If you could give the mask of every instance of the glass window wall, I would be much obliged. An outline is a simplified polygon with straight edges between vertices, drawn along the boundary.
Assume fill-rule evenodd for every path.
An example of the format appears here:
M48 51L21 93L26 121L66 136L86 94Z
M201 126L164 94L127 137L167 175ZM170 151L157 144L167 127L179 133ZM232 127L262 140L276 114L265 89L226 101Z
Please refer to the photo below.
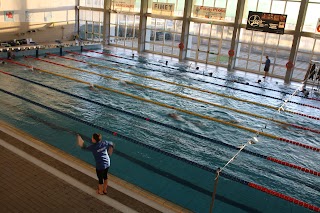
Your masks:
M289 0L246 0L242 19L242 23L246 24L247 15L249 11L266 12L280 14L284 14L288 16L284 35L275 34L248 30L241 28L235 42L235 68L251 72L263 74L265 56L268 55L271 61L270 73L274 76L284 78L287 71L285 65L289 60L293 39L293 31L296 27L301 1ZM227 66L229 61L228 52L231 48L233 29L232 24L235 20L237 0L194 0L191 10L190 25L187 44L185 44L187 59L220 66ZM178 47L182 34L182 18L185 4L185 0L148 0L145 50L154 53L178 57L180 52ZM110 28L110 35L106 35L110 44L132 49L138 49L140 14L140 1L132 0L125 0L129 5L115 5L118 1L112 0L110 23L106 23L107 28ZM299 40L298 50L296 53L294 70L292 80L302 80L309 65L310 60L320 60L320 37L314 34L318 18L315 14L320 10L320 0L310 0L307 7L307 13L304 21L302 36ZM85 40L102 41L103 31L103 0L80 0L80 6L92 8L85 11L83 7L80 11L80 37ZM224 20L216 20L203 17L195 17L193 13L194 5L222 8L226 8L226 14ZM174 4L174 12L170 15L158 13L159 17L148 14L152 12L152 2Z
M146 50L148 51L160 53L167 55L172 55L178 57L179 55L179 50L178 46L180 42L181 37L182 25L182 21L178 20L160 19L148 17L147 19L146 42Z
M264 65L263 64L265 61L265 56L269 56L271 63L270 69L270 73L276 76L284 76L286 71L285 65L288 61L292 44L293 36L291 35L281 35L255 31L251 31L243 29L241 29L239 39L239 43L237 46L235 67L240 69L247 70L251 70L252 72L259 73L263 74Z
M79 5L80 6L86 7L99 8L103 8L104 6L104 0L80 0Z
M110 29L110 44L112 44L126 47L131 49L135 49L138 47L138 43L139 27L140 17L136 15L132 15L120 14L113 13L111 14Z
M103 12L87 10L80 10L79 19L80 27L79 25L80 32L79 34L81 39L86 40L95 41L99 42L102 41L103 33L102 34L103 20Z
M233 27L231 27L201 23L191 22L190 25L190 32L188 37L187 54L188 59L202 62L210 64L221 65L227 66L228 62L228 51L230 50L231 42Z

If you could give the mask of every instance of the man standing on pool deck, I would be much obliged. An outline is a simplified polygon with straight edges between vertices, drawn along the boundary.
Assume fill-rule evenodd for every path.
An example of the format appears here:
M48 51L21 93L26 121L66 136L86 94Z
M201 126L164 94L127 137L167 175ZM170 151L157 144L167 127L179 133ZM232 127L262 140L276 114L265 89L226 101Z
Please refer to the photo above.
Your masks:
M85 145L80 135L77 135L78 144L80 145L82 149L87 150L92 152L95 159L96 165L96 171L99 182L98 188L97 191L98 194L102 195L107 193L108 179L108 175L107 177L109 167L110 167L110 156L112 155L114 146L112 142L106 141L102 141L102 137L101 134L94 133L92 136L91 140L92 144L88 146Z
M266 62L262 64L265 64L264 70L265 72L265 74L263 78L266 78L268 71L269 73L270 64L270 60L268 56L266 56Z

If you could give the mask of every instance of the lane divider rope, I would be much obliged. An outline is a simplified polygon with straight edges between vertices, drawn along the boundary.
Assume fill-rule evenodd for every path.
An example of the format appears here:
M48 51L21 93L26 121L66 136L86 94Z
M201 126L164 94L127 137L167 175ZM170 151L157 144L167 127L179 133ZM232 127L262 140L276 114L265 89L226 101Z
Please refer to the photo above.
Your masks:
M116 55L113 54L100 52L92 50L84 49L83 50L87 52L92 52L103 55L119 58L135 61L134 59ZM202 75L207 76L211 78L214 78L226 81L232 81L221 77L214 76L210 76L207 74L200 74L197 72L184 70L184 71L181 72L188 72L194 74L204 76ZM158 64L150 62L148 62L148 63L153 65L162 67L176 70L181 71L179 68L169 66L165 65ZM263 88L263 89L278 92L284 94L290 95L291 93L270 88ZM246 83L240 82L235 82L237 83L258 88L260 88L261 90L261 86L251 85L247 85ZM297 95L296 96L298 97L307 99L312 100L320 101L319 99L311 98L307 98L303 96ZM157 71L156 70L145 68L153 71ZM237 88L232 88L235 89ZM223 86L222 84L221 86ZM229 88L231 88L230 86Z
M175 127L171 125L162 123L158 121L153 120L149 118L145 117L120 109L95 101L64 91L35 81L31 80L6 72L0 70L0 73L8 75L30 83L50 89L69 96L73 97L92 103L123 113L130 115L137 118L169 128L189 135L196 137L200 139L204 139L210 142L228 147L234 149L239 150L238 146L231 145L215 139L209 138L205 136L194 133ZM244 149L242 151L248 154L261 158L268 160L274 163L278 163L278 164L293 168L316 176L320 176L320 172L319 172L309 169L290 163L286 162L270 156L267 156L250 151Z
M159 102L154 101L130 94L110 88L98 85L93 85L94 87L102 89L119 94L139 100L167 108L176 110L187 114L196 116L204 119L218 122L223 124L228 125L241 129L251 132L256 133L257 131L253 129L222 120L212 117L200 114L183 109L172 106ZM284 142L305 148L305 149L309 149L313 151L320 152L320 148L308 145L298 142L280 137L268 133L262 132L258 132L260 133L260 135L275 139ZM89 85L91 85L91 83L81 80L77 79L67 76L51 72L46 70L33 67L34 69L47 73L71 80ZM6 60L4 61L22 66L31 68L31 66L27 65L11 60Z
M147 144L141 142L118 133L107 129L76 117L72 116L68 114L55 109L36 102L23 97L0 88L0 91L7 94L33 104L40 107L64 116L69 118L73 120L95 128L105 132L124 139L135 144L142 146L149 149L160 153L173 158L179 160L188 164L210 172L215 172L215 170L211 168L197 163L178 156ZM257 184L243 180L233 175L231 175L225 172L221 172L220 176L240 183L248 186L252 188L263 192L282 199L304 207L319 213L320 208L316 206L299 200L294 198L272 190Z
M239 101L248 103L263 107L270 108L276 110L279 108L265 104L252 101L227 95L215 92L209 91L202 89L186 85L175 83L172 82L173 84L200 91L207 93L212 94L223 97L233 99ZM320 118L318 117L313 116L304 114L303 113L295 112L290 110L286 110L286 112L287 112L301 116L310 118L316 120L320 120ZM95 58L100 60L104 60L108 61L109 60L101 58L85 55L74 52L68 51L64 51L66 52L83 56L91 58ZM116 63L120 63L121 64L120 62L116 62ZM158 71L161 72L163 71Z
M240 110L233 108L210 102L198 99L183 95L163 90L159 89L149 86L143 85L129 81L124 81L125 83L141 87L168 94L185 99L192 100L190 101L195 101L217 107L237 112L243 114L252 116L266 120L272 121L281 124L304 130L306 130L320 134L320 130L316 130L311 128L300 126L295 124L291 124L272 118L264 117L264 116ZM83 72L88 73L106 78L118 81L122 81L121 79L106 75L86 70L79 68L66 65L50 61L29 56L28 58L32 58L32 59L41 61L49 63L60 66L65 67Z

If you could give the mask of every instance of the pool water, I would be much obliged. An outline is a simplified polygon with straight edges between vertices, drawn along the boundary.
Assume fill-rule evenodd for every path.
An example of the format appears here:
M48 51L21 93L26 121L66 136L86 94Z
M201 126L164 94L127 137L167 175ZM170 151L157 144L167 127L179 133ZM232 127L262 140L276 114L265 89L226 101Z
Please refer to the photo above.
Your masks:
M57 57L45 60L121 79L117 81L100 76L30 58L17 58L18 62L55 73L70 77L69 79L52 74L29 70L25 67L9 63L1 66L0 70L47 86L41 86L0 72L0 118L30 134L93 165L94 161L91 153L83 152L75 143L75 132L90 137L93 132L102 132L104 139L113 141L116 145L116 151L111 160L110 173L194 212L205 212L209 210L215 175L213 171L224 166L238 151L222 144L228 144L240 147L256 134L245 130L206 119L210 117L256 130L262 130L267 133L319 148L320 144L319 133L298 129L214 106L126 83L128 81L210 102L294 124L307 127L316 130L320 130L320 121L285 112L279 113L277 110L203 92L179 85L185 85L276 107L282 106L282 101L227 88L232 87L267 95L283 99L290 96L282 93L265 89L270 88L289 93L298 87L278 84L268 81L258 84L254 83L256 79L236 73L229 73L223 70L214 73L214 77L228 79L228 81L188 72L179 64L171 64L180 70L153 65L148 62L161 63L156 58L133 60L113 57L90 52L83 52L84 55L98 57L92 58L68 54L65 56L108 67L102 68L75 61ZM236 159L223 169L223 173L229 174L242 180L257 184L316 206L320 207L320 177L291 168L242 152ZM309 212L310 210L254 189L235 181L221 176L218 181L214 212ZM259 142L245 147L246 150L272 157L316 171L320 169L320 157L318 152L263 136L258 136ZM320 118L320 110L287 102L285 109ZM139 97L138 99L101 88L89 89L88 85L74 80L80 80ZM114 68L177 83L174 85L109 69ZM292 96L291 101L320 107L320 101L306 99ZM235 83L229 79L261 86L261 88ZM220 84L221 86L201 82L193 79L203 80ZM163 103L178 109L167 108L154 103ZM170 112L179 115L178 119L172 119ZM12 95L12 93L34 102L32 103ZM47 87L51 87L67 92L62 93ZM194 136L194 134L204 136L212 140ZM163 125L148 121L149 119L159 122ZM49 109L57 110L65 114L58 113Z

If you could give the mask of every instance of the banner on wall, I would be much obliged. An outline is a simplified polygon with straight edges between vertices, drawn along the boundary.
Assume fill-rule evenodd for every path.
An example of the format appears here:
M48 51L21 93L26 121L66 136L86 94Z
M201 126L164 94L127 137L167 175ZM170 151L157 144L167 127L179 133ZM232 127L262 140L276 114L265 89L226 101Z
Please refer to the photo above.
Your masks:
M4 21L7 22L14 22L14 11L4 11Z
M320 19L319 17L316 27L316 34L320 34Z
M275 33L280 34L284 34L284 30L286 22L287 16L288 15L280 14L265 13L261 12L249 11L246 28L248 30L252 30L264 32Z
M209 7L205 6L194 5L193 14L194 17L200 18L213 19L218 20L222 20L225 18L226 14L226 8Z
M44 22L51 22L52 20L52 12L50 11L48 12L44 12Z
M173 3L167 3L153 2L152 7L152 12L153 14L170 15L174 12L175 4Z
M114 0L113 3L114 9L129 8L129 9L131 8L132 10L135 6L135 0Z

